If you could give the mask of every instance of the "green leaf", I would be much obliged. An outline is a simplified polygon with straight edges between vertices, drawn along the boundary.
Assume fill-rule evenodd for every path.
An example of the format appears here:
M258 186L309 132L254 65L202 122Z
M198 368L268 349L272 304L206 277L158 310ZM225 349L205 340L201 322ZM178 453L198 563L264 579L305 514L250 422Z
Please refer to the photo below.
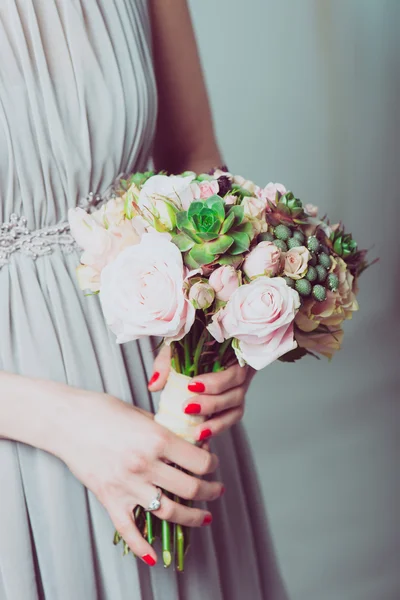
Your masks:
M304 348L298 346L298 347L293 350L288 352L282 356L277 359L283 362L290 362L292 363L298 360L299 360L308 354L310 353Z
M199 201L195 201L190 205L188 210L187 213L188 218L191 219L194 215L198 213L202 210L204 206L204 202Z
M207 244L208 248L210 248L214 255L219 254L224 254L232 245L234 241L230 235L223 235L216 240Z
M232 256L234 255L223 255L218 259L217 264L224 265L229 265L234 266L237 270L244 259L244 257L240 255Z
M192 270L194 269L198 269L201 265L190 256L190 253L191 251L185 253L183 259L184 259L184 263L188 268Z
M195 244L188 254L188 258L199 266L201 266L210 263L215 259L215 255L210 249L207 244Z
M179 229L189 237L196 243L198 244L202 242L202 240L194 231L193 227L187 228L188 227L184 227L180 228L177 229Z
M250 196L252 196L252 193L247 190L243 188L238 185L233 185L232 188L231 193L233 193L240 196L242 198Z
M221 197L217 195L214 195L206 199L205 203L208 208L212 209L213 212L217 215L218 219L222 222L225 218L225 205Z
M133 217L133 208L130 195L128 194L127 193L125 198L124 205L124 214L127 219L132 219Z
M178 229L183 230L181 229L186 228L188 229L192 228L192 225L188 218L187 212L185 211L181 211L176 214L177 225Z
M208 174L202 173L197 176L196 180L200 182L205 181L209 181L214 180L214 177Z
M254 235L254 230L253 226L250 222L246 222L244 223L243 223L235 229L235 231L240 232L246 233L249 236L250 240L253 239Z
M185 252L191 249L193 246L195 242L188 236L184 233L180 233L172 237L172 241L178 248L181 252Z
M196 237L205 242L208 242L214 240L219 237L218 235L218 231L217 233L209 232L198 232Z
M244 232L233 232L231 231L229 235L233 238L234 242L230 248L229 251L230 254L235 255L240 254L248 250L250 245L250 240L248 235Z
M342 251L342 237L338 237L340 238L337 238L334 244L334 251L339 255L341 255Z
M231 228L235 220L235 214L231 212L227 215L227 216L222 226L220 233L223 234L227 233Z
M244 208L239 205L235 205L230 208L228 215L233 214L234 214L235 218L235 226L241 224L244 218Z

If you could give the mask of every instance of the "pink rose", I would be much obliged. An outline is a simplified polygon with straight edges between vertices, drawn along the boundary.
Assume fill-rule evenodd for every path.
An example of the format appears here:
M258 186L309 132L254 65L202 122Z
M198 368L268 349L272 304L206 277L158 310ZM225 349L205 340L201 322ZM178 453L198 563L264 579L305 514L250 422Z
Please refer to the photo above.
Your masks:
M223 265L212 272L209 278L209 285L215 290L216 298L221 301L227 302L233 293L240 285L240 273L232 265Z
M246 363L258 370L266 366L288 352L296 348L297 344L294 339L293 322L297 311L300 305L300 299L298 293L287 285L283 278L258 277L250 283L237 288L224 308L220 309L213 317L208 329L215 339L221 343L226 339L234 338L233 345L235 352L240 364Z
M200 198L202 199L206 199L214 195L218 194L219 190L219 186L218 181L214 180L206 180L204 181L203 181L198 184L200 189Z
M285 186L279 183L274 183L270 182L264 189L260 189L256 190L257 196L263 200L266 204L269 202L276 206L276 195L278 191L283 196L287 191ZM268 211L268 204L267 209Z
M243 265L243 272L251 279L262 275L272 277L277 274L280 268L281 258L281 251L271 241L262 241L247 255Z
M318 216L318 207L310 203L309 203L304 206L304 208L305 212L310 216L315 218L316 217Z
M189 299L192 303L195 308L202 310L209 308L214 301L215 295L215 291L207 282L203 281L198 281L191 286L189 293Z
M255 193L258 187L250 180L246 180L244 177L240 176L234 176L233 179L233 183L234 183L239 186L253 194Z
M237 198L235 195L231 194L224 197L224 203L227 205L232 205L236 204Z
M179 209L187 210L195 198L195 193L191 185L195 175L191 174L186 176L177 176L155 175L149 178L142 187L139 195L138 202L141 209L152 211L155 200L168 199L172 205Z
M255 197L245 197L241 203L242 208L243 206L245 216L250 219L255 219L261 217L265 210L265 202L263 199Z
M296 247L283 254L284 264L283 270L285 275L295 280L303 278L307 272L308 268L308 262L311 257L309 250L304 246Z
M143 235L141 242L124 250L111 265L106 266L101 273L101 286L100 299L106 322L117 337L117 342L122 343L150 336L161 336L166 338L167 343L180 339L191 329L195 316L195 309L184 293L184 281L186 272L180 252L167 234L148 233Z
M98 210L94 217L81 208L69 209L68 218L72 235L78 244L84 251L81 257L81 264L89 268L80 270L78 274L78 282L82 289L90 289L98 292L100 281L100 273L105 266L110 263L127 247L139 243L140 237L132 221L117 217L113 211L117 210L115 203L107 214L106 206L102 213ZM107 228L101 224L108 215Z

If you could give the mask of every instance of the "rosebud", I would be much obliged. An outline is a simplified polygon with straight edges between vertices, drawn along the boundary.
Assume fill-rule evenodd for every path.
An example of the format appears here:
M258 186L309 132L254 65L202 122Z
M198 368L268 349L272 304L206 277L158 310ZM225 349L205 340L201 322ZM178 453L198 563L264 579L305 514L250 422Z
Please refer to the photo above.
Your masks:
M278 272L281 265L281 251L273 242L263 241L258 244L248 255L244 261L243 268L244 273L251 279L258 276L263 276L274 277Z
M241 282L240 279L240 274L232 265L223 265L211 273L209 280L210 285L215 292L216 298L221 301L227 302L233 293L239 286Z
M195 308L203 310L210 307L213 302L215 297L215 293L213 288L207 283L202 281L200 281L191 286L189 293L189 298Z

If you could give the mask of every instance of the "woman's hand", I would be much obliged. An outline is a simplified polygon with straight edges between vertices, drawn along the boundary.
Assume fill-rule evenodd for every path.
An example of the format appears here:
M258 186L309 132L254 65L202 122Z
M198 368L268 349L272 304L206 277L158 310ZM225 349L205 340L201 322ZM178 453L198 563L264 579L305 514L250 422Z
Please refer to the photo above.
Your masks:
M198 440L204 440L221 433L242 419L244 413L246 393L255 372L250 366L241 367L237 364L223 371L201 375L194 378L188 387L188 391L199 393L195 396L191 396L181 409L188 414L197 414L211 417L197 429ZM162 389L166 382L170 368L170 349L164 346L155 360L153 376L149 383L149 390L158 391Z
M169 465L166 461L176 464L196 475L201 476L214 471L219 463L216 456L179 438L158 424L147 414L109 395L79 391L80 399L72 409L68 402L62 431L58 435L56 454L66 463L77 478L94 493L107 510L117 530L122 536L132 551L150 565L156 564L156 555L153 548L140 534L134 522L132 512L136 505L147 507L157 494L156 485L185 499L210 501L219 497L224 490L220 482L209 482L187 474ZM211 516L209 512L196 508L191 508L178 504L163 494L161 500L161 508L153 513L160 518L185 525L197 527L211 522Z

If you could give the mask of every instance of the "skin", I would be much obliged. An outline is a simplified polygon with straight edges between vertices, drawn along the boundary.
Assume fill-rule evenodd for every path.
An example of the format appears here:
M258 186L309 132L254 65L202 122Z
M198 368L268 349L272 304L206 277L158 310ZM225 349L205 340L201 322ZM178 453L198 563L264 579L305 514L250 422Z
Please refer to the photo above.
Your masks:
M94 493L107 510L114 525L136 555L157 560L156 552L139 533L132 518L132 511L137 504L147 506L156 494L156 485L187 499L211 501L219 497L223 490L222 482L202 480L202 476L216 470L219 458L209 452L207 444L200 448L187 443L154 422L153 416L108 394L84 390L56 382L25 377L0 371L0 437L25 443L53 454L65 462L75 476ZM155 167L177 173L187 169L202 172L223 163L215 139L209 105L188 10L185 0L149 0L154 42L154 57L160 104L155 147ZM223 373L205 375L195 379L204 382L206 390L198 399L204 415L215 414L206 422L214 436L240 420L244 410L244 399L252 374L249 369L236 366ZM201 509L184 507L163 496L160 510L154 513L163 518L192 527L201 526L210 513ZM155 369L160 372L159 380L150 388L154 391L162 388L168 376L169 357L165 348L155 360ZM175 463L194 474L188 475L171 467L168 462Z

